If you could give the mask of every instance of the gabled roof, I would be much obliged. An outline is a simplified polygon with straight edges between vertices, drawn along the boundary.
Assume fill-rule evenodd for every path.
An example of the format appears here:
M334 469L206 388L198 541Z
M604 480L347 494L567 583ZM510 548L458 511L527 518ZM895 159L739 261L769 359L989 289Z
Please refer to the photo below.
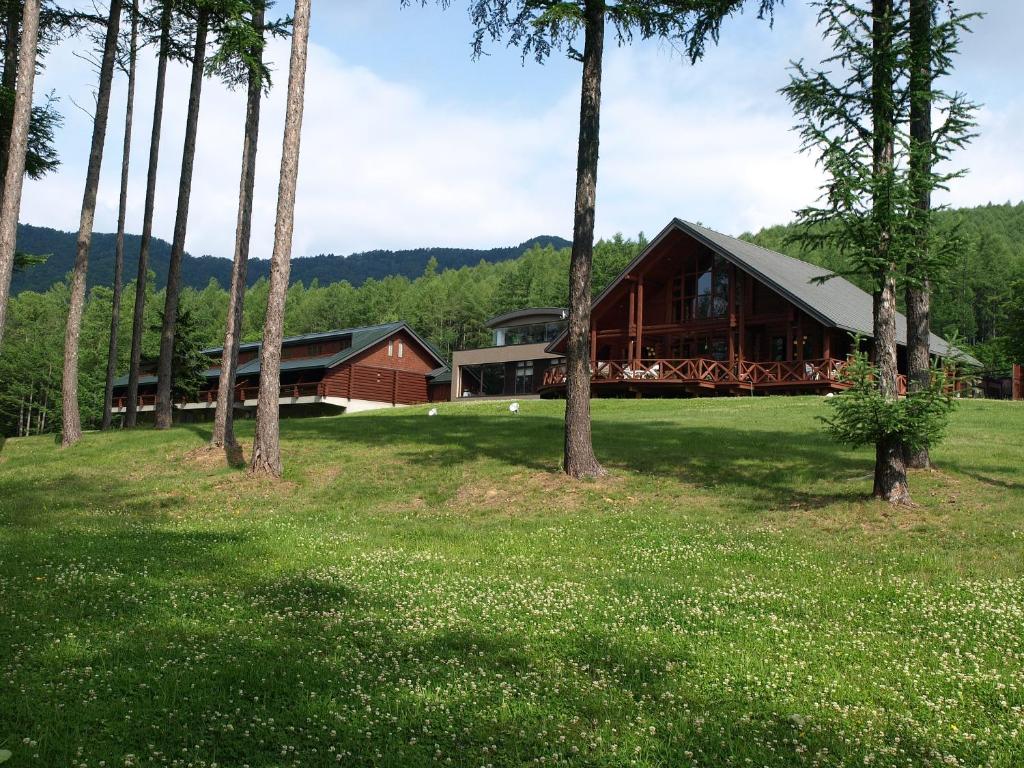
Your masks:
M446 364L439 351L419 335L403 321L389 323L287 338L282 341L282 345L321 340L327 340L343 336L351 335L351 346L333 354L314 357L286 359L281 360L281 371L324 368L332 368L360 354L375 344L403 330L419 342L435 359L440 366ZM238 368L237 376L258 374L260 368L259 356ZM247 346L258 348L261 343L255 342Z
M140 376L139 381L139 385L145 385L156 384L158 379L156 375L148 374ZM203 374L206 379L219 379L220 373L220 367L206 369ZM117 387L124 387L128 385L129 377L127 374L117 378L113 381L112 386Z
M336 366L365 351L370 347L400 331L405 331L425 348L440 366L447 366L443 356L434 346L420 336L403 320L389 323L288 337L282 340L282 347L303 343L327 340L351 336L351 346L336 353L312 357L282 359L280 363L281 371L303 370L329 368ZM235 376L256 375L260 370L259 356L239 366ZM251 342L240 345L240 350L258 350L262 342ZM204 349L203 354L212 356L221 354L223 347ZM211 368L206 373L207 378L219 378L219 368ZM151 384L156 382L156 376L148 376L140 379L140 384ZM122 376L115 381L114 386L127 386L128 376Z
M452 372L449 366L446 365L433 370L426 375L430 383L451 383Z
M672 220L599 296L592 302L595 307L619 285L666 237L675 232L683 232L768 286L826 326L871 337L873 332L872 297L849 281L822 267L716 232L705 227L676 218ZM981 365L976 359L951 346L946 340L932 333L929 345L932 353L942 357L958 356L971 365ZM906 317L897 314L897 343L906 346ZM564 333L549 346L549 351L564 338Z

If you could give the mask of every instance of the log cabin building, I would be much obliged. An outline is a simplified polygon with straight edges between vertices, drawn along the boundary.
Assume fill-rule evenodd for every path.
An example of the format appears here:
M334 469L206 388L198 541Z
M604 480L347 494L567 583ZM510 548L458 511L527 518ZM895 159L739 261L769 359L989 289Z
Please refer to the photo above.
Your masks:
M590 337L593 394L597 396L679 396L784 393L824 393L846 387L839 376L850 352L854 334L872 336L872 297L848 281L823 268L675 218L593 302ZM544 397L564 394L564 365L549 368L539 389ZM931 338L932 355L944 359L955 357L969 365L979 364L934 334ZM906 352L906 318L897 316L901 387L905 389ZM550 355L565 355L564 332L545 349Z
M447 399L449 383L447 366L441 354L403 321L379 325L345 329L285 338L282 343L280 404L283 415L311 415L361 411L429 402L434 399ZM254 413L257 402L260 368L260 341L240 344L235 396L236 409ZM175 403L176 416L193 421L213 416L216 405L222 348L202 350L211 359L211 366L205 373L207 383L193 400ZM147 370L139 381L139 413L155 411L156 376ZM115 381L113 413L123 413L126 409L127 375Z

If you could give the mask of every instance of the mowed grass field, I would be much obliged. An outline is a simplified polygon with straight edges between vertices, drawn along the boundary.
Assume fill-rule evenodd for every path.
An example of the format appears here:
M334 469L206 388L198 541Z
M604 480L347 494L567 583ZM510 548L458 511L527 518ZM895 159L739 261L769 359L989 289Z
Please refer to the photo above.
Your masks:
M15 766L770 766L1022 766L1024 758L1024 406L966 401L957 410L947 442L934 453L941 471L912 477L916 507L896 510L868 499L873 454L836 447L821 430L822 398L595 401L595 445L611 476L599 482L575 484L559 476L562 406L556 402L524 402L517 418L503 404L443 405L433 419L424 408L283 423L286 478L280 483L255 482L202 450L208 426L87 436L82 445L62 453L50 439L9 440L0 457L0 745Z

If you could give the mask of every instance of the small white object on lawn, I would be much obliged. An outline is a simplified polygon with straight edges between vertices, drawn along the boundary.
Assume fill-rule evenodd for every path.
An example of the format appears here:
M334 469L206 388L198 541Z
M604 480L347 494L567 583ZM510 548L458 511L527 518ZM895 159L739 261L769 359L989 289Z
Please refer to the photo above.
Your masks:
M437 408L433 408L429 410L427 415L430 416L435 416L439 413L438 412Z
M513 415L517 415L519 413L520 407L518 402L514 402L509 405L509 410Z
M831 392L828 392L825 397L827 398L831 398L835 396L835 393Z

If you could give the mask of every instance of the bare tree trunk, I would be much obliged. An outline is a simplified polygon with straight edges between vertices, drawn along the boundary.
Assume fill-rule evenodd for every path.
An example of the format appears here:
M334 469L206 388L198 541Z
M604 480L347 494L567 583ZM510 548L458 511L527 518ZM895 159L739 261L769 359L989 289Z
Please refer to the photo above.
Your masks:
M896 329L896 267L892 250L892 229L896 216L891 178L894 171L895 120L894 115L894 68L892 47L893 23L892 0L872 0L873 43L872 100L874 173L876 178L872 214L878 229L875 259L878 264L873 302L874 361L877 369L878 385L883 396L890 401L899 398ZM874 483L874 495L895 504L910 502L902 443L897 439L887 438L877 441Z
M927 389L930 382L930 303L931 283L929 271L929 228L932 157L931 126L931 54L932 0L910 0L909 14L911 57L910 86L910 173L916 199L915 232L917 239L917 258L908 265L906 292L908 387L910 393ZM925 447L915 451L905 450L908 467L927 470L930 466L929 450Z
M23 11L21 40L18 58L17 78L12 127L8 152L8 162L3 181L3 197L0 206L0 343L3 337L16 245L17 225L19 217L32 102L37 52L40 0L25 0Z
M208 23L208 12L201 10L198 17L194 52L192 64L192 75L178 195L178 202L173 239L168 270L157 375L155 426L158 430L172 426L173 412L172 392L173 364L173 350L180 293L181 273L181 263L184 251L194 166L199 114L205 66Z
M240 184L239 203L236 226L236 237L231 286L214 424L210 447L234 447L236 443L233 426L234 391L247 276L247 263L250 245L254 187L263 83L262 72L250 70L247 97L247 104ZM261 41L265 12L264 8L258 4L252 18L253 26L260 30ZM257 53L262 61L262 49Z
M20 16L18 3L8 2L5 23L4 62L4 71L0 81L5 93L16 93L20 34ZM13 122L13 110L6 110L0 120L0 179L4 179L9 158L9 147ZM2 202L2 190L0 190L0 202Z
M153 224L165 88L170 41L172 11L170 3L165 3L161 18L161 32L149 158L143 228L141 236L133 315L133 324L129 368L129 378L124 427L135 427L137 423L139 381L140 377L141 355L145 318L146 287L148 279L148 262Z
M117 47L122 0L112 0L111 4L101 65L91 148L84 192L74 268L71 277L69 309L65 336L64 365L62 389L62 447L69 447L81 440L81 425L78 398L78 368L79 340L85 299L87 271L106 133L113 76Z
M23 396L20 401L19 407L18 424L18 437L24 436L24 421L25 401Z
M564 468L566 473L575 478L591 477L605 474L593 451L591 428L590 399L591 368L589 346L593 244L595 219L597 170L598 166L602 67L605 15L603 3L590 0L586 5L578 158L574 226L569 279L569 309L567 343L567 369L564 444Z
M37 435L43 434L47 417L49 404L49 388L44 382L43 397L42 404L40 410L37 425Z
M299 162L311 0L296 0L295 4L285 127L284 133L273 251L267 311L260 354L260 379L255 433L250 469L251 475L280 477L282 473L279 434L280 353L283 333L285 304L289 279L295 203Z
M116 374L118 358L118 341L122 292L124 256L125 224L126 219L135 91L137 50L138 14L138 0L134 0L131 9L131 33L122 160L118 224L116 243L111 323L104 397L104 408L101 429L107 430L111 427L113 384Z

